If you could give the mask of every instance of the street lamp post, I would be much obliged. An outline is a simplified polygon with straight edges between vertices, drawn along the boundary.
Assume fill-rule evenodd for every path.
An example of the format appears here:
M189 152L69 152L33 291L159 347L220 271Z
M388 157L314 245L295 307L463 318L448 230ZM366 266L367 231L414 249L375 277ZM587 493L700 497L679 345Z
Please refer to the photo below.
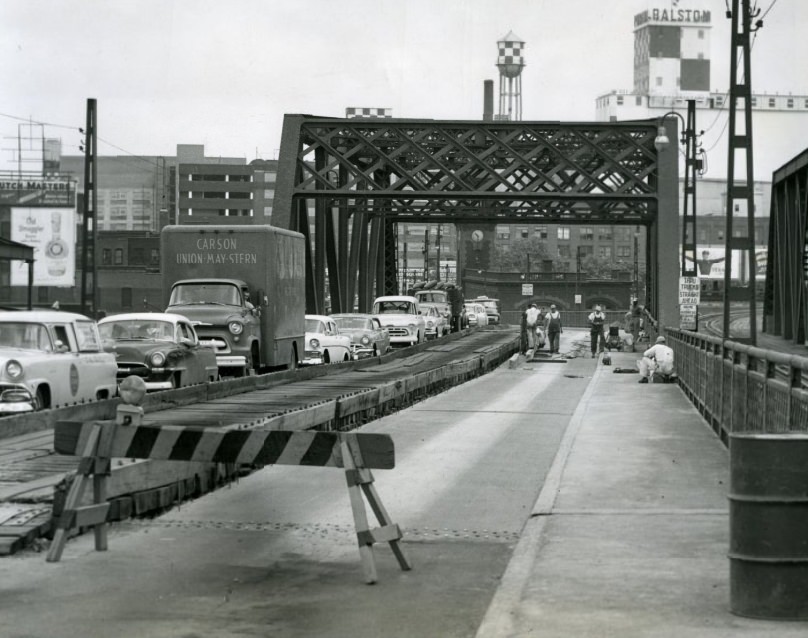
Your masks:
M697 214L696 201L696 180L697 174L704 174L706 167L706 154L697 138L703 136L703 131L696 133L695 100L687 100L687 120L679 113L672 110L661 117L657 136L654 143L658 151L663 151L671 144L663 121L672 115L681 120L683 128L680 138L680 144L685 147L685 174L682 224L681 277L698 277L696 225ZM698 330L697 308L693 326L694 330Z

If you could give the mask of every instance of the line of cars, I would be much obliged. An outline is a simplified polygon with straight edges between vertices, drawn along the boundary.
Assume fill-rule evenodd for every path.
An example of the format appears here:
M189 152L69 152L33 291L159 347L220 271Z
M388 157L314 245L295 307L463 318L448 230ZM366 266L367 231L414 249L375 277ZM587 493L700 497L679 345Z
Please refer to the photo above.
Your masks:
M52 310L0 312L0 416L111 398L117 395L117 384L129 375L141 376L150 392L215 381L220 378L215 349L199 338L192 321L182 315L170 313L124 313L103 318L97 322L78 314ZM305 352L301 364L324 364L383 355L395 345L413 345L448 334L450 330L445 313L434 304L421 304L412 296L383 296L375 300L372 314L348 313L329 315L306 315ZM467 303L470 326L481 326L487 323L486 311L479 303Z

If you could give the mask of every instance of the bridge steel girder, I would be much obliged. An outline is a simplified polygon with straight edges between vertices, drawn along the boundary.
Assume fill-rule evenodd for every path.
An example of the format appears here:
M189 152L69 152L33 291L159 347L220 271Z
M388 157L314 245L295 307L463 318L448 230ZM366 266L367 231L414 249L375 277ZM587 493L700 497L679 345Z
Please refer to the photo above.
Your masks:
M774 172L773 177L768 246L768 251L763 310L763 331L804 345L808 331L808 296L806 290L808 261L808 149L800 154Z
M339 208L337 239L321 245L315 236L314 259L318 250L334 250L338 273L332 273L329 261L328 276L333 301L334 279L340 277L341 308L353 308L352 286L358 294L360 310L366 310L369 292L395 292L395 222L444 223L507 223L643 225L656 235L648 240L653 258L648 269L652 274L647 305L663 322L678 323L677 286L679 271L678 230L678 164L676 147L659 151L653 146L659 122L655 119L620 122L530 122L328 118L305 115L285 115L273 210L273 225L291 229L295 204L300 201L315 221L320 200ZM347 239L349 226L353 242L360 235L357 224L369 225L366 263ZM317 280L315 288L327 285Z

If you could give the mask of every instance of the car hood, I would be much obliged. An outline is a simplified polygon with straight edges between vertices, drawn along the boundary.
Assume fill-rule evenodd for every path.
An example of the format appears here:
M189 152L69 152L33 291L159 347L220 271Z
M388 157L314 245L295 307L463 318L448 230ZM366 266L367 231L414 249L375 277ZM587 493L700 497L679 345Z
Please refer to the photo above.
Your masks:
M229 321L235 319L243 319L246 310L238 307L212 304L189 304L187 305L178 305L167 307L167 312L175 313L183 316L195 323L218 325L224 325Z
M159 352L166 354L176 349L177 345L171 342L161 342L153 340L144 340L142 341L122 341L114 343L110 348L109 351L116 355L116 359L127 361L145 361L152 353Z
M424 318L419 315L389 314L383 314L381 315L376 315L382 326L386 326L390 325L395 326L406 326L412 323L424 322Z

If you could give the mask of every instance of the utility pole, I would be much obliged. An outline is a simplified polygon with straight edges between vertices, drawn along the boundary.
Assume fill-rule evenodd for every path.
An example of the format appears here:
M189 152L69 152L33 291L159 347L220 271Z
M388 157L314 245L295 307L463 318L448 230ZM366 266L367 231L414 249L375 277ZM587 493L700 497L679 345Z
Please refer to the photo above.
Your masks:
M428 224L424 232L424 246L423 250L424 260L424 279L426 282L429 278L429 270L428 266L429 256L429 227Z
M751 83L750 34L763 26L759 19L753 29L750 22L759 15L759 9L752 9L751 0L733 0L730 17L732 25L730 63L731 81L729 96L729 142L727 178L724 293L723 298L723 339L730 339L730 306L733 301L746 302L748 307L749 327L749 336L734 339L756 345L757 322L756 317L756 274L754 218L754 188ZM746 228L740 225L736 235L734 221L736 201L745 203L747 221ZM736 151L742 156L740 164L745 164L745 176L736 177ZM736 111L740 102L743 108L743 126L739 131ZM742 61L742 71L739 75L738 62L739 56ZM733 258L736 254L740 257L735 265ZM734 273L734 265L738 266L740 272Z
M82 313L97 319L98 304L97 299L98 292L97 287L96 246L97 227L96 223L97 199L96 183L97 179L97 137L96 100L90 97L87 101L87 109L84 148L85 155L83 217L82 230L82 272L81 305ZM88 306L93 309L90 313Z

